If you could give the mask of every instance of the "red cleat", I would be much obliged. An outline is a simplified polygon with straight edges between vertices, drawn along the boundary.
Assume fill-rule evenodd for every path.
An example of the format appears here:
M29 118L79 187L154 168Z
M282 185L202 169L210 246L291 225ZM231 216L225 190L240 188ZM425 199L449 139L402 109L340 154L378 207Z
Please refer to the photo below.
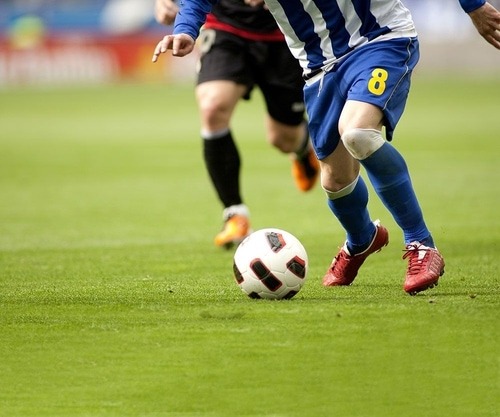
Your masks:
M445 262L437 249L428 247L423 245L418 242L412 242L406 246L405 253L402 259L408 259L409 264L407 269L404 286L404 290L411 295L415 295L420 292L438 285L438 280L444 273Z
M389 238L387 229L381 225L378 220L374 222L376 228L376 232L374 237L368 248L364 251L355 255L350 255L345 243L341 249L335 258L334 258L330 267L323 279L323 286L346 286L351 284L357 275L359 269L368 256L380 250L389 243Z

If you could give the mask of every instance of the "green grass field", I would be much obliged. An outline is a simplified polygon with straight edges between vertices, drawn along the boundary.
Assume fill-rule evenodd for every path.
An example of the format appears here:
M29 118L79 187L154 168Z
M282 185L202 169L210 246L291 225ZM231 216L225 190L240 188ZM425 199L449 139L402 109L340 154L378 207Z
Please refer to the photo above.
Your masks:
M48 90L14 89L0 92L0 417L172 417L176 416L357 417L498 417L500 392L499 326L500 312L498 255L500 246L499 195L500 79L429 79L416 75L406 114L397 130L394 143L407 158L426 219L448 264L438 287L412 298L401 290L406 264L402 259L402 234L373 193L369 204L373 218L380 218L391 234L391 245L368 260L352 287L323 289L321 278L345 236L328 209L320 186L305 196L293 188L287 158L270 149L264 140L260 97L239 106L233 128L244 159L243 185L254 228L282 227L299 237L309 253L310 273L304 289L291 301L251 301L237 287L232 276L232 253L215 248L211 241L221 225L221 209L206 177L202 161L197 112L191 85L125 85Z

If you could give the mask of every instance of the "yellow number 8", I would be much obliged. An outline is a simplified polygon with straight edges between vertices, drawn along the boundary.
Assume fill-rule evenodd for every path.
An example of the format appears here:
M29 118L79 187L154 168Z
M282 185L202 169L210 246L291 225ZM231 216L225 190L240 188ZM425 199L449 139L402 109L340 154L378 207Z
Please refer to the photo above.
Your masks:
M368 90L372 93L376 95L382 95L387 87L385 82L388 78L388 73L385 69L377 68L372 71L372 77L368 83Z

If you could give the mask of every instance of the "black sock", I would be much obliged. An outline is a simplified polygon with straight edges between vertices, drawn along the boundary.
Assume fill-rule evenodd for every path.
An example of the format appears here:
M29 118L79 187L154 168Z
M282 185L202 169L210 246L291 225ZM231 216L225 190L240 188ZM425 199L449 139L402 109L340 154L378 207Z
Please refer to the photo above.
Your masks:
M203 137L203 145L204 159L207 170L219 198L225 207L242 203L239 187L239 176L241 163L239 153L230 131L220 137L207 139Z

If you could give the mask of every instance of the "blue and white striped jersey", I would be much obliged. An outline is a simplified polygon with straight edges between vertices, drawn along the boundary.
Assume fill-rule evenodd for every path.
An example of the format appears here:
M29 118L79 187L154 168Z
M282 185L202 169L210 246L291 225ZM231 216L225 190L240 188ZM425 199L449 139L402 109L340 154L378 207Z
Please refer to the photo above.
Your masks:
M288 45L292 53L300 62L305 75L316 72L322 68L327 68L355 49L370 42L403 37L415 37L417 33L410 12L399 0L266 0L267 5L277 21L278 25L285 35Z
M276 20L285 37L292 54L299 60L305 75L330 65L356 48L370 42L393 38L416 36L416 32L410 13L399 0L266 0L266 4ZM184 0L181 4L181 9L175 22L174 33L186 33L195 38L208 13L217 0Z
M368 43L389 39L418 36L409 10L404 6L401 0L265 0L267 5L285 36L288 45L292 53L299 61L306 77L317 72L321 69L327 69L340 59L355 49ZM181 9L176 19L174 33L186 33L196 39L208 13L217 0L181 0ZM486 0L458 0L463 9L468 12L483 5Z

